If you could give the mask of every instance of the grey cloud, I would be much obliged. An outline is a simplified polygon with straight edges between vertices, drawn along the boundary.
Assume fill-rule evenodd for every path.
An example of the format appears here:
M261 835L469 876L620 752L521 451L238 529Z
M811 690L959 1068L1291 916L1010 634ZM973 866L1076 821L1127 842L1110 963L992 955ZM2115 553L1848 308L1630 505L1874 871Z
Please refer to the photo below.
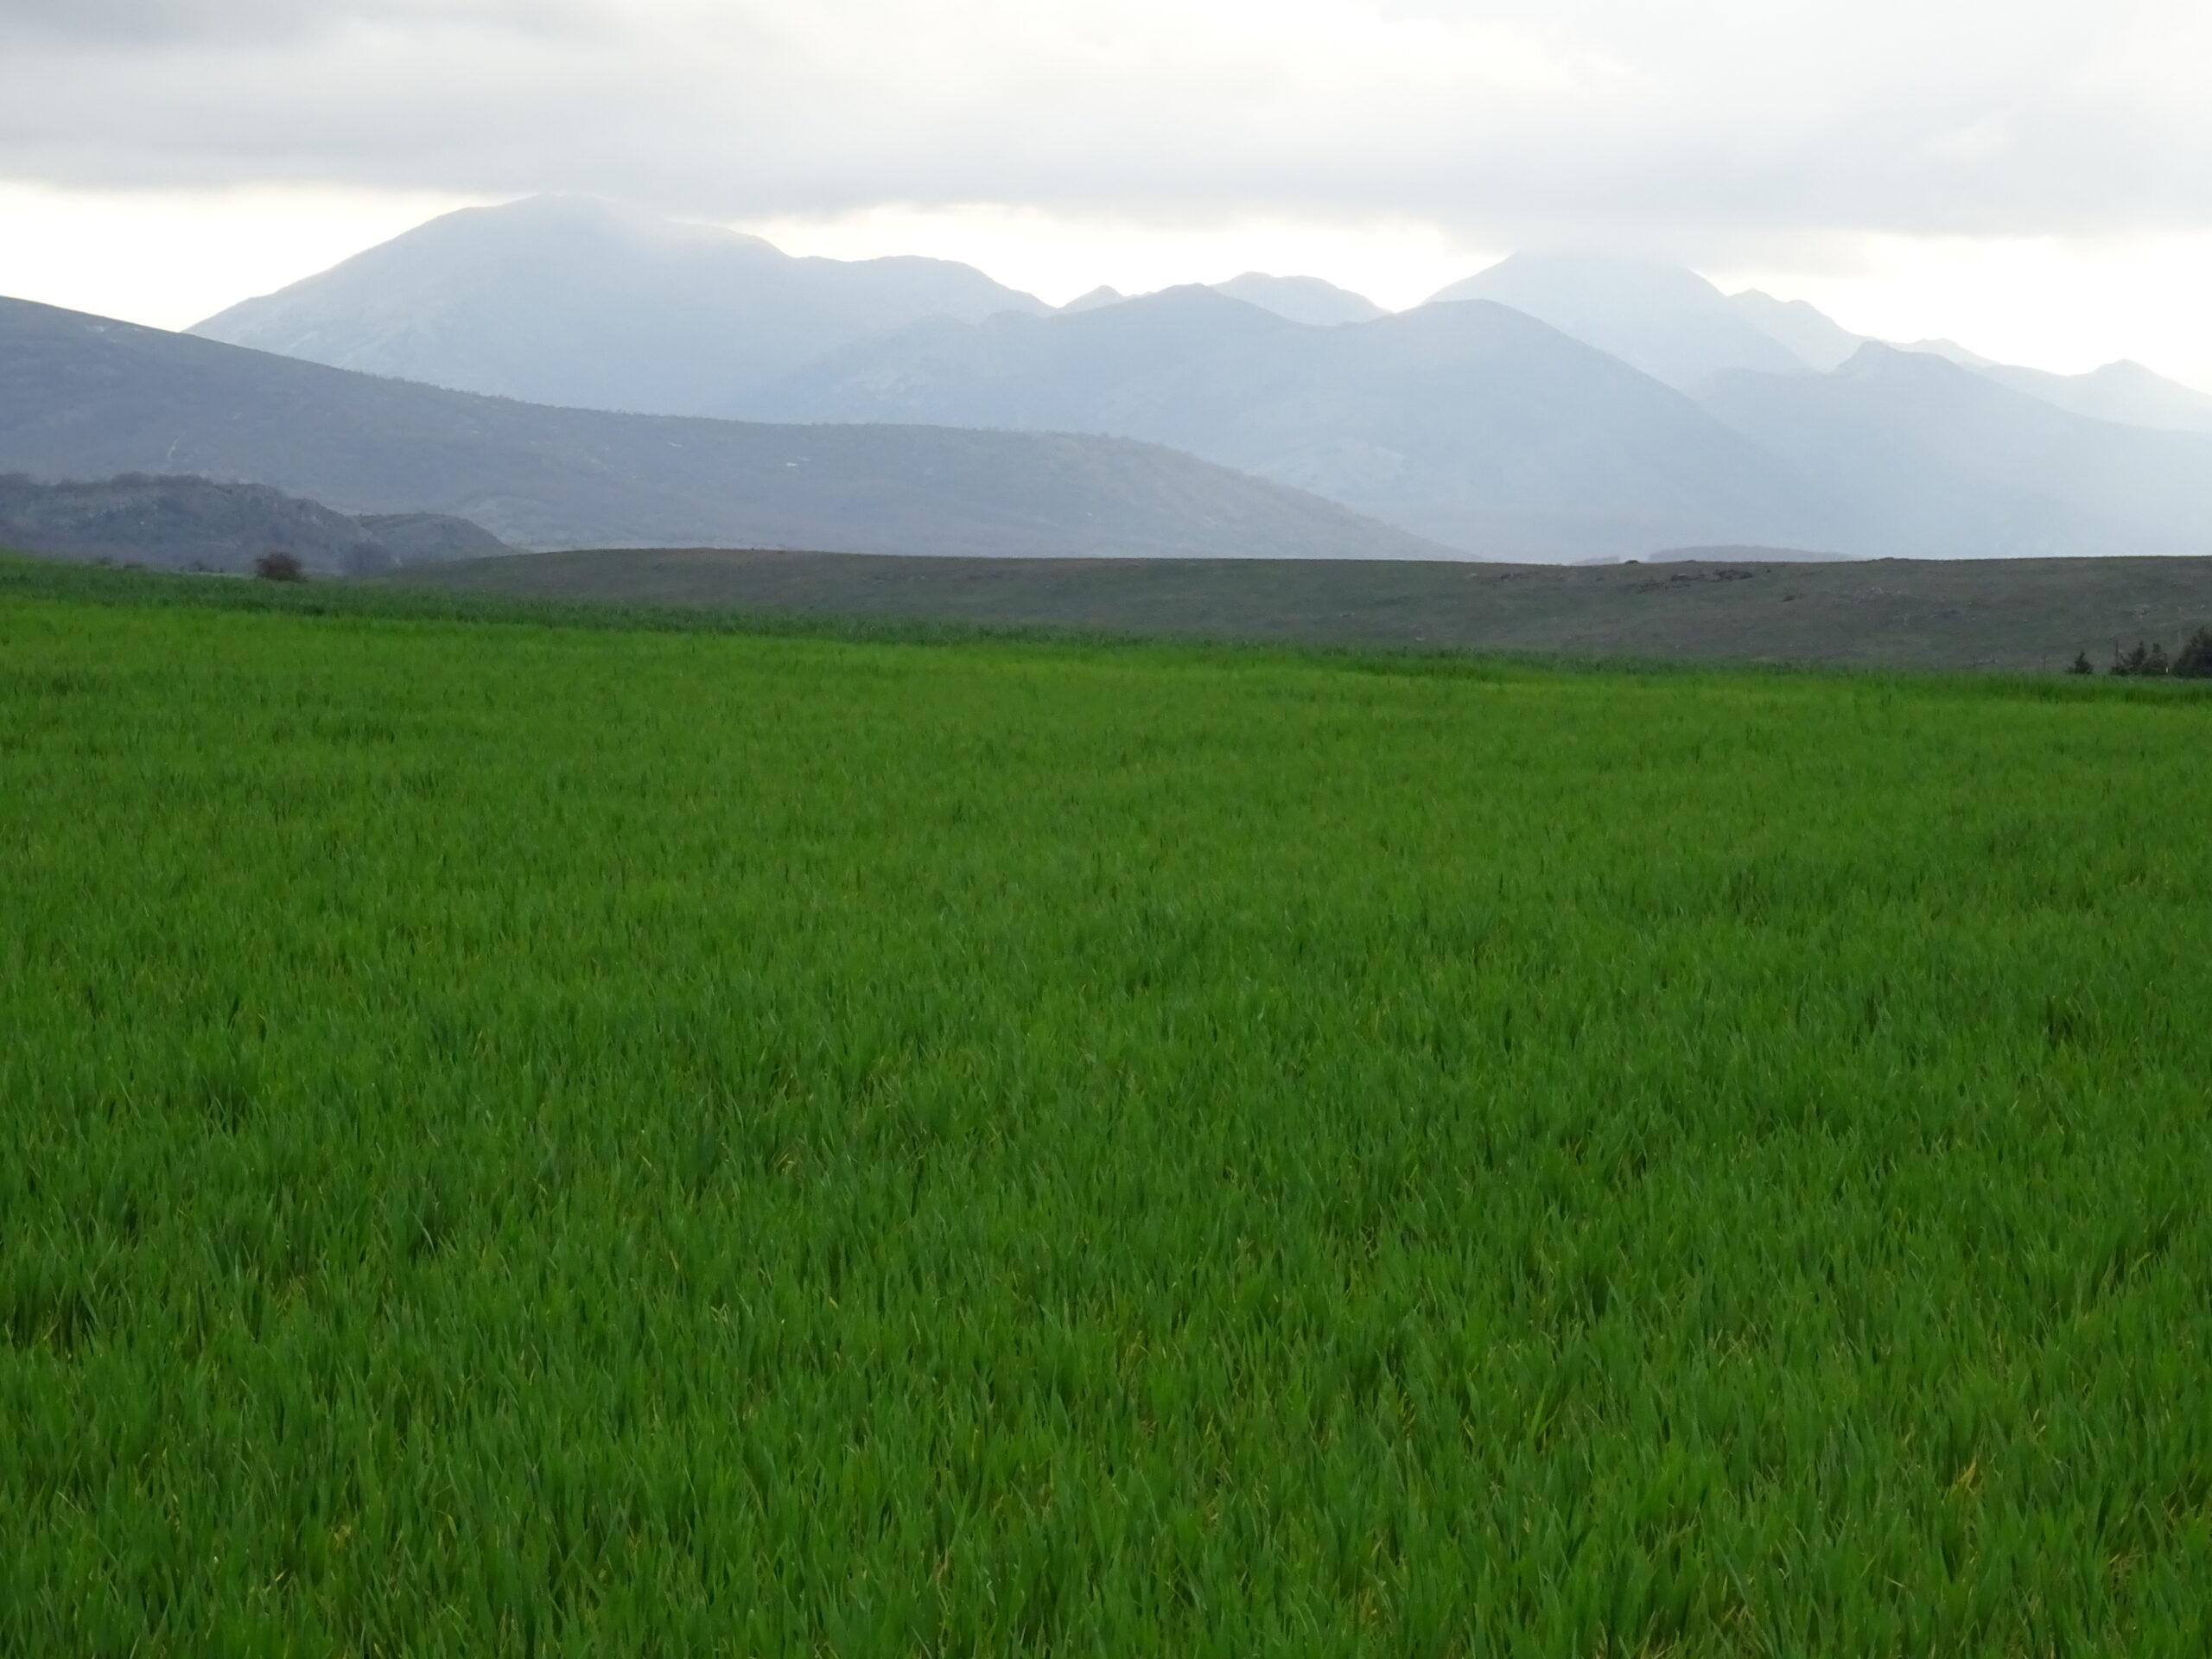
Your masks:
M20 47L63 52L236 46L242 43L297 44L362 27L428 27L469 22L536 33L603 15L604 8L589 0L379 0L372 3L331 3L331 0L8 0L0 9L0 38Z
M0 12L0 39L52 46L75 43L109 45L249 36L274 30L294 35L311 29L330 9L302 0L10 0Z
M2060 234L2212 226L2212 112L2191 67L2212 60L2212 17L2187 0L2127 0L2094 8L2069 1L1718 0L1696 7L1610 0L1389 5L1130 0L1113 10L1005 0L822 0L806 8L685 0L579 0L564 9L486 0L335 8L288 0L11 0L6 24L20 36L0 58L0 172L95 185L320 181L487 194L580 188L721 217L975 200L1199 219L1236 209L1416 215L1497 238L1599 234L1618 241L1751 246L1839 230Z

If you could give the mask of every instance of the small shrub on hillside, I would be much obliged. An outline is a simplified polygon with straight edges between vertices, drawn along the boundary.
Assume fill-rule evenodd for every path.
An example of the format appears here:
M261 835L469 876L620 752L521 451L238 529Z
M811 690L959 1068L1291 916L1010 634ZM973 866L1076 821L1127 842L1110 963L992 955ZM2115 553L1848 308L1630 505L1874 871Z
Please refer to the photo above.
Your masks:
M272 550L261 556L255 563L254 574L259 579L274 582L301 582L305 580L304 566L297 556L287 551Z
M2174 658L2169 671L2175 677L2195 678L2212 678L2212 627L2200 627L2196 631Z
M2074 661L2066 671L2069 674L2078 676L2094 675L2094 667L2085 651L2080 652Z

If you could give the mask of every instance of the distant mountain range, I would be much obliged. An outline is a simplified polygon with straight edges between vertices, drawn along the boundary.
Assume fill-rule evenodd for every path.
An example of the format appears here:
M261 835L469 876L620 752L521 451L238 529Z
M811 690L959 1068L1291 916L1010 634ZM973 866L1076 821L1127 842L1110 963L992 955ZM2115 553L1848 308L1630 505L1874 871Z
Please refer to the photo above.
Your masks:
M2085 374L2067 376L2031 368L1986 363L1976 366L1983 377L2061 408L2099 420L2157 429L2202 433L2212 432L2212 397L2161 377L2139 364L2121 359Z
M1716 373L1740 370L1794 374L1811 365L1797 353L1753 319L1767 316L1765 308L1739 309L1707 281L1692 271L1656 264L1590 254L1522 254L1439 292L1428 303L1489 300L1537 318L1684 392L1694 393Z
M516 550L466 519L427 513L346 515L262 485L216 482L197 477L130 474L107 480L41 483L21 475L0 476L0 547L79 561L102 559L179 569L244 571L266 551L289 552L308 570L357 575L390 571L403 566L512 554Z
M1634 556L1670 545L1733 540L1787 544L1834 531L1844 507L1680 393L1517 311L1489 302L1440 303L1366 322L1304 326L1211 289L1186 287L1084 312L1042 318L1005 314L973 326L942 321L852 347L738 400L730 412L791 422L899 421L950 426L1099 432L1154 441L1326 497L1482 557L1554 559Z
M1695 399L1503 303L1445 300L1370 322L1306 327L1204 289L1185 288L1071 315L934 322L849 348L742 399L740 412L792 422L909 421L957 426L1103 432L1152 440L1328 497L1482 557L1554 559L1643 556L1671 546L1738 543L1915 556L2212 551L2212 438L2094 420L1946 359L1866 342L1832 372L1719 367L1733 336L1725 328L1686 331L1677 370L1707 346Z
M129 399L81 379L72 391L106 410L67 439L130 467L257 479L358 510L373 501L465 514L512 541L536 545L690 539L870 548L1147 549L1275 537L1302 549L1395 531L1430 554L1564 560L1646 556L1678 545L1768 544L1857 556L2212 550L2212 399L2127 363L2071 378L1994 364L1942 341L1903 352L1853 334L1807 303L1721 291L1688 270L1586 252L1518 255L1397 315L1316 278L1262 275L1131 298L1102 289L1058 309L946 261L792 259L755 238L563 197L447 216L306 282L208 319L198 334L393 379L309 385L194 359L192 373L232 387L188 419L162 386L185 365L172 352ZM700 429L601 425L604 409L720 417ZM407 380L568 407L439 403ZM263 395L291 412L289 427L230 409ZM50 470L67 445L48 421L34 464Z
M16 301L0 301L0 469L50 482L144 472L264 484L348 514L429 512L464 517L518 547L743 545L858 551L1093 556L1180 554L1294 557L1440 557L1448 550L1341 506L1153 445L1090 436L863 425L810 429L544 407L383 378Z
M1325 327L1353 322L1374 321L1389 315L1384 308L1363 296L1311 276L1278 276L1255 271L1211 286L1211 291L1252 304L1292 321Z
M501 207L451 213L270 296L247 300L194 327L201 337L361 372L543 404L664 414L705 414L745 387L793 369L838 346L934 316L976 321L1005 309L1043 313L1050 308L963 264L912 257L851 262L788 257L762 239L715 227L679 223L589 198L537 197Z
M1842 365L1867 340L1851 333L1806 301L1781 301L1758 290L1746 290L1728 297L1728 304L1738 317L1789 350L1806 366L1824 373Z
M2212 552L2212 436L2118 424L2072 413L1940 357L1869 343L1830 375L1724 374L1709 385L1703 401L1714 414L1833 495L1854 504L1857 544L1915 557L1967 550L1976 556Z

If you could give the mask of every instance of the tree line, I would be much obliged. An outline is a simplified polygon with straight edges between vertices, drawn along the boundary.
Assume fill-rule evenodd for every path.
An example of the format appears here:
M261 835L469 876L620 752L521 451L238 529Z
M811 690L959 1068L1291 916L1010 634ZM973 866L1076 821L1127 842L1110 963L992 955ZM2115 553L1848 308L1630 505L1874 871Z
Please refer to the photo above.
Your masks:
M2199 627L2171 658L2161 644L2139 642L2126 651L2115 644L2113 660L2106 671L2108 675L2132 677L2152 677L2196 678L2212 678L2212 627ZM2096 671L2085 652L2079 653L2068 671L2076 675L2089 675Z

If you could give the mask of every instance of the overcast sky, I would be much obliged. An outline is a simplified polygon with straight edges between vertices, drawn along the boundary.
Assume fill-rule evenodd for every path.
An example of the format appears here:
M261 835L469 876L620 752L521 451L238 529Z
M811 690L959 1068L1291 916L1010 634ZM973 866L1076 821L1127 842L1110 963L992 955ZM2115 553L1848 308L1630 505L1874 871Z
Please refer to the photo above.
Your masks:
M1116 0L1111 5L1048 0L0 0L0 289L174 325L306 273L443 207L550 189L586 190L765 231L796 251L948 253L1057 300L1102 281L1132 289L1262 269L1313 270L1402 306L1517 245L1572 244L1653 252L1822 303L1853 327L1899 338L1947 332L1994 354L2075 368L2123 353L2212 382L2212 4L2204 0Z

